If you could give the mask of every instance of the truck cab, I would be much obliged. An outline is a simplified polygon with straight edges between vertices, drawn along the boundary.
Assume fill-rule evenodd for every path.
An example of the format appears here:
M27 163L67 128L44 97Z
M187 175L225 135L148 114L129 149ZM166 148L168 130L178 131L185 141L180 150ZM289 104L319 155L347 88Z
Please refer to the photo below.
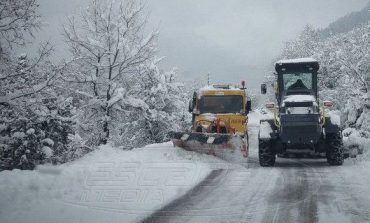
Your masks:
M192 131L196 132L219 133L235 133L244 136L247 131L247 115L251 109L251 101L247 99L247 97L244 86L240 88L233 87L229 85L213 85L204 87L193 93L193 97L189 104L189 110L192 114Z
M241 87L234 87L230 85L213 85L204 87L194 92L193 96L189 102L189 111L192 115L192 126L190 131L172 132L169 133L174 146L201 153L212 154L220 158L228 161L244 163L244 158L248 157L248 132L247 125L248 119L247 115L251 109L251 102L247 97L245 85L245 81L242 81Z

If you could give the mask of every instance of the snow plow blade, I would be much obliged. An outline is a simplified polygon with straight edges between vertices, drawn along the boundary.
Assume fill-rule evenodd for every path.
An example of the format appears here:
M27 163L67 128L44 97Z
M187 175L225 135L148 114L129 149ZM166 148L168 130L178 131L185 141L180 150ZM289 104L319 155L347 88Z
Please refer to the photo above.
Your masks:
M170 136L174 145L183 149L200 153L206 154L213 155L227 161L238 162L238 161L242 162L242 158L246 158L248 155L248 147L247 143L244 138L238 135L234 134L208 133L199 133L177 132L170 132Z

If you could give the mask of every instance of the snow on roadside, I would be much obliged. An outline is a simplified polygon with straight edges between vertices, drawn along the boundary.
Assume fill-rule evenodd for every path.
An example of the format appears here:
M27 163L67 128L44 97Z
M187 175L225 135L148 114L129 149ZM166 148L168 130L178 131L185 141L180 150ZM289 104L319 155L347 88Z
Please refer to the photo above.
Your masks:
M0 222L4 223L29 222L106 222L108 218L110 222L136 222L175 199L183 195L206 177L214 169L224 168L227 164L213 157L186 151L173 147L171 143L151 145L143 148L130 151L124 151L107 146L103 147L79 160L58 166L39 166L35 171L23 171L17 170L0 172Z

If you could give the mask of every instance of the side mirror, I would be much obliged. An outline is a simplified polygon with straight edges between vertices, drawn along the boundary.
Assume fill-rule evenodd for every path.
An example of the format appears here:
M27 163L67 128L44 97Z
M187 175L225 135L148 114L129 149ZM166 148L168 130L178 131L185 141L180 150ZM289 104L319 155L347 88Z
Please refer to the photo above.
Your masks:
M247 100L246 106L245 110L246 108L246 114L249 114L252 110L251 104L251 100Z
M261 84L261 94L266 94L267 92L267 85L265 84Z
M194 108L193 100L190 100L188 105L188 109L189 113L192 113Z

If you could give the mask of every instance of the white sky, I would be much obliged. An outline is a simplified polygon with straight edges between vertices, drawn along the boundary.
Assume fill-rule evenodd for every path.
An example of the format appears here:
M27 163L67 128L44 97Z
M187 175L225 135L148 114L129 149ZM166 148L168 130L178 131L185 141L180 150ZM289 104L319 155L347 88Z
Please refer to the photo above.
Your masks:
M278 55L284 41L291 39L308 23L316 27L324 27L347 13L360 10L369 0L146 0L147 9L150 13L149 22L149 28L154 29L158 28L160 32L160 56L167 56L161 65L165 70L176 66L179 70L179 75L184 79L191 79L196 78L205 81L207 73L210 73L212 82L223 82L236 83L245 78L248 87L257 88L262 80L264 75L272 69L272 61ZM47 24L40 33L36 35L36 41L42 41L49 40L56 45L57 53L63 57L66 53L64 44L60 35L61 31L61 26L66 17L87 6L88 0L39 0L41 12L44 20Z

